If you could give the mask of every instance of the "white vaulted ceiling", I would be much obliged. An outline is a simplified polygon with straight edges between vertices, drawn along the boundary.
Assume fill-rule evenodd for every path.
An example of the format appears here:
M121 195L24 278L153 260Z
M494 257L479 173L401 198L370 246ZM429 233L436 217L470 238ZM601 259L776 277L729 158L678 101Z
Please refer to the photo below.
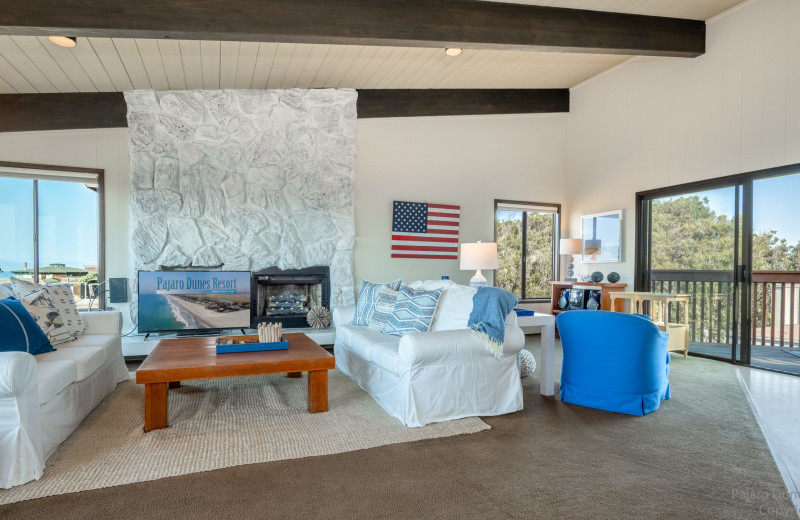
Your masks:
M386 89L417 88L569 88L626 60L628 56L602 54L465 49L461 57L447 57L441 48L241 42L156 40L120 38L80 38L76 47L69 49L55 46L43 36L0 36L0 93L106 92L139 89L241 89L334 87ZM675 0L671 1L633 0L523 0L516 3L697 19L705 20L737 4L741 0Z

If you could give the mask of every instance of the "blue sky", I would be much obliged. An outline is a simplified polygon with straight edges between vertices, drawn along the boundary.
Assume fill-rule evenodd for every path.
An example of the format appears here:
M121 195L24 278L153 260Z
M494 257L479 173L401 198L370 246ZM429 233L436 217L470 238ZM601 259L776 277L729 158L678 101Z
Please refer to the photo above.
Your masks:
M72 267L97 264L97 239L98 233L97 194L82 184L50 181L39 181L39 202L40 266L46 266L52 263L63 263ZM6 271L23 267L24 261L32 268L33 252L33 211L32 180L0 178L0 220L4 235L3 245L0 249L0 268Z

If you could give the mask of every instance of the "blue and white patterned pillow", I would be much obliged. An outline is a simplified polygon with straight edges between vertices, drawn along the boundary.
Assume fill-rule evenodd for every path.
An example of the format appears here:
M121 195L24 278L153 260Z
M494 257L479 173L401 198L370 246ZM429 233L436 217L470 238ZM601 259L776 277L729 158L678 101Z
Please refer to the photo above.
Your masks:
M392 314L381 332L392 335L401 336L408 333L428 331L441 294L444 289L428 290L414 290L404 285L399 290Z
M50 340L54 345L60 342L68 341L82 335L85 329L85 325L80 316L70 284L39 284L16 278L12 278L10 284L16 295L20 300L36 292L43 290L61 317L62 325L58 335L68 339Z
M389 287L384 286L380 288L375 304L373 313L369 320L369 328L381 331L391 317L399 292Z
M18 299L30 314L47 337L50 343L55 346L75 339L75 335L66 327L64 321L57 308L49 297L44 289L42 289L27 295L19 297Z
M381 288L385 286L397 291L402 284L402 280L398 279L391 282L385 283L375 283L362 280L361 283L353 319L351 325L369 326L371 316L373 315L376 301Z

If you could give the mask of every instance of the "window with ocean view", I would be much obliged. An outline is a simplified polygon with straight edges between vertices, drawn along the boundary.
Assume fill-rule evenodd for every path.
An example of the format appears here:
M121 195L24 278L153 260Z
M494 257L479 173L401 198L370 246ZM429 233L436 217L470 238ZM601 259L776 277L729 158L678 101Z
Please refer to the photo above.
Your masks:
M96 290L102 264L100 247L101 225L99 212L102 174L93 172L43 169L39 167L24 168L19 165L4 165L0 162L0 216L4 246L0 251L0 283L7 283L12 277L39 283L59 283L71 285L80 309L86 309Z

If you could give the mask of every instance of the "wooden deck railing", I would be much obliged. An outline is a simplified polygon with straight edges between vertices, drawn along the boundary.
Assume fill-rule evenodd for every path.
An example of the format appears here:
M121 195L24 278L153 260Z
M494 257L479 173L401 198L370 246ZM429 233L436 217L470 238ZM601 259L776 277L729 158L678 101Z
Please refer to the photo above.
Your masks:
M792 271L754 271L752 289L753 298L752 315L752 329L753 344L784 347L797 347L799 321L797 316L800 306L797 302L800 291L800 272Z
M653 270L651 278L651 291L691 295L687 311L689 315L690 342L731 343L732 338L734 274L730 271L702 270L691 271L673 270ZM800 342L800 318L800 272L790 271L754 271L752 278L752 345L784 347L797 347ZM671 305L669 311L670 321L680 322L683 310L677 305Z

